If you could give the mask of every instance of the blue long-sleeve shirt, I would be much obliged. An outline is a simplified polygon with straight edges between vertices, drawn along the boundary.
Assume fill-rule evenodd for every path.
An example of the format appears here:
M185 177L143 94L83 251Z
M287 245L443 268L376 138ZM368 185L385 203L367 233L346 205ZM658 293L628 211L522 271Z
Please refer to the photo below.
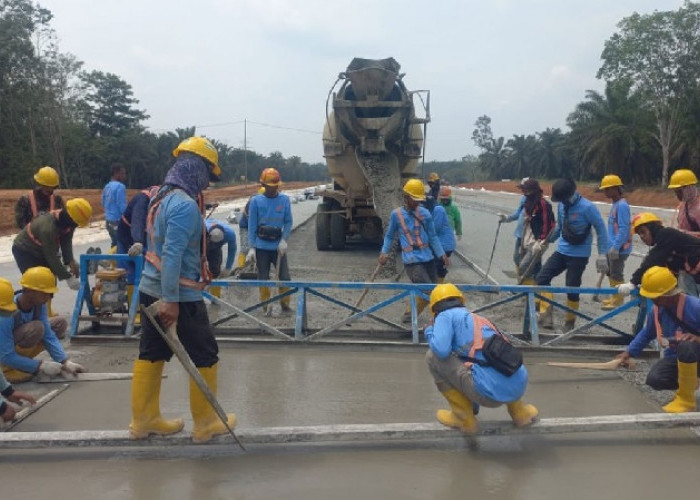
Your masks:
M629 204L624 198L621 198L613 203L608 218L608 242L609 246L608 250L614 248L618 249L621 255L628 255L632 252L631 233L631 216Z
M444 207L440 205L436 205L432 213L436 233L440 241L445 252L454 251L456 247L456 242L455 233L451 225L450 220Z
M166 195L160 203L152 232L148 237L150 247L151 237L154 243L154 248L150 248L161 260L161 268L160 272L151 262L146 262L141 280L140 291L168 302L192 302L202 300L201 291L181 285L179 281L180 277L199 282L201 274L201 256L202 218L197 202L180 189L174 189Z
M641 330L638 332L626 349L632 357L638 356L647 345L653 340L657 338L656 328L653 313L654 307L649 307L645 323ZM687 324L695 329L700 331L700 299L694 296L686 295L685 302L681 319ZM663 333L663 337L673 339L679 326L665 308L659 306L659 321ZM664 351L664 356L677 356L676 350L674 344L670 344Z
M505 218L506 222L511 222L517 220L517 224L515 229L514 234L516 238L522 238L523 234L524 220L524 213L525 215L524 206L526 198L523 194L520 201L518 208L512 213Z
M425 336L431 350L439 359L445 359L454 354L464 353L468 354L474 339L474 322L472 313L463 307L456 307L439 313L435 319L434 325L427 327L425 331ZM523 364L510 378L492 367L473 364L472 371L475 389L481 394L496 401L506 403L516 401L522 397L526 389L528 378L527 370ZM482 330L482 336L484 340L498 333L486 325ZM485 360L481 350L476 350L474 358L481 360Z
M41 322L44 328L44 336L42 342L46 350L54 361L61 363L67 359L66 355L58 338L49 323L46 304L42 304L35 319L34 308L27 312L22 311L19 307L15 313L9 316L0 316L0 361L3 365L29 373L35 373L39 367L41 361L21 355L16 352L13 333L17 316L17 326L36 320ZM15 296L15 304L21 295L21 292Z
M105 212L105 220L112 222L115 222L119 220L126 209L127 203L126 189L124 184L118 181L111 180L110 182L106 184L102 192L101 202Z
M596 231L598 255L603 255L607 253L608 247L607 231L603 220L598 210L593 203L583 197L579 193L575 193L568 211L568 222L575 233L584 233L590 224ZM593 236L591 230L584 242L577 245L573 245L564 239L560 238L564 219L565 208L563 202L558 205L557 225L549 241L554 242L559 237L557 252L572 257L590 257L591 253Z
M285 194L279 193L275 197L269 198L262 193L253 197L250 204L248 214L248 233L249 247L265 250L276 250L281 240L271 241L260 238L257 233L260 226L270 226L280 228L282 231L281 239L287 240L290 236L293 219L292 221L291 204L289 198Z
M206 219L205 221L207 232L208 232L214 227L220 227L224 234L224 239L222 243L227 245L227 258L225 268L230 270L233 266L237 249L237 238L234 229L224 221L212 219Z
M414 215L415 211L408 212L404 207L400 207L407 229L410 234L412 239L415 240L414 226L419 223L419 231L420 237L423 243L430 244L424 248L415 248L411 251L407 252L401 250L403 264L411 264L427 262L444 256L444 250L436 233L433 219L429 211L423 207L418 207L419 215L422 219L422 223L417 221ZM391 214L388 228L385 235L381 253L389 254L394 237L398 230L399 242L402 249L410 246L405 234L399 222L397 212L395 209Z

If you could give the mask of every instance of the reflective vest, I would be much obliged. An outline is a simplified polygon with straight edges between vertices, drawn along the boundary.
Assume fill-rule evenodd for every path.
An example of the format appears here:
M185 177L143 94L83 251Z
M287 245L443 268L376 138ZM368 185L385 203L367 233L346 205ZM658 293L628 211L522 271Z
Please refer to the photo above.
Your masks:
M28 196L30 203L30 207L32 214L32 219L36 218L37 216L42 214L38 210L37 201L33 190L29 192ZM52 193L49 198L49 212L53 212L55 209L55 198Z
M657 305L653 305L653 315L656 332L656 336L660 346L664 347L668 347L668 339L664 337L663 332L659 318L659 309ZM686 296L681 293L677 306L676 317L681 320L683 319L683 315ZM679 338L682 333L681 329L678 327L674 333L674 338Z
M205 289L211 281L213 276L209 269L206 257L206 238L207 240L206 226L204 222L204 214L205 212L203 195L199 192L197 201L202 219L201 255L200 257L201 265L200 273L202 281L195 281L191 279L182 277L179 278L179 284L185 287L195 289L200 291ZM154 228L154 224L159 212L160 204L166 195L173 191L169 190L158 196L149 209L147 220L147 231L150 241L148 246L153 250L147 250L145 258L161 273L162 263L161 258L155 253Z
M415 241L412 237L410 232L407 227L401 208L395 210L400 225L408 244L406 247L402 247L402 252L409 253L416 249L422 249L428 247L428 243L423 242L420 235L420 230L423 220L420 216L419 211L420 207L416 207L414 214L416 221L414 224L414 233Z
M471 314L473 321L473 339L468 356L471 358L475 358L476 351L482 349L484 344L482 328L486 325L496 332L498 332L497 328L487 319L479 315L473 313ZM469 361L464 363L465 367L472 368L473 362Z
M31 226L31 221L26 227L28 236L37 246L42 247L43 243L32 233ZM71 231L71 228L67 228L60 232L59 231L59 235L56 239L57 244L60 244L60 236L67 234ZM58 221L61 210L54 210L49 213Z

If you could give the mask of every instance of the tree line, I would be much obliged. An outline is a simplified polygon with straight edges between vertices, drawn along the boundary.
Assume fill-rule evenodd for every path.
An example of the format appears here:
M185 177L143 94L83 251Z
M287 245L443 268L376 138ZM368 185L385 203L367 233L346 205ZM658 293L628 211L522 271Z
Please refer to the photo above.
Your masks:
M114 162L123 164L127 167L129 187L137 188L159 183L172 163L172 151L180 141L196 133L194 126L157 134L146 130L143 123L149 116L145 110L139 108L131 86L117 75L108 72L85 69L83 63L74 56L59 50L55 31L51 27L52 12L29 0L0 0L0 188L26 187L33 174L40 166L49 165L58 170L62 188L100 188L110 177L110 167ZM257 180L262 169L269 166L277 167L285 181L307 180L312 181L328 179L327 169L323 163L308 164L296 156L286 158L279 152L263 155L213 140L218 149L223 182L240 182L247 172L248 179Z

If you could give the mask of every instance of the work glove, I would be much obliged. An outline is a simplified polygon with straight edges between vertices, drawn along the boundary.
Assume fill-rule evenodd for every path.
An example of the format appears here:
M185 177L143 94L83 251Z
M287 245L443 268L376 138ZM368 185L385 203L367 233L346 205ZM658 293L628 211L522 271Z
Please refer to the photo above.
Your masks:
M256 261L256 253L255 248L250 248L246 256L246 258L245 262L247 263Z
M72 260L69 264L68 263L70 271L73 275L73 276L78 277L80 274L80 270L79 265L76 261Z
M286 240L282 239L278 245L277 251L280 256L284 256L286 254L288 246Z
M596 260L596 269L598 273L602 274L606 274L610 271L609 270L608 260L606 255L599 255Z
M619 258L619 249L613 247L608 250L608 254L607 254L610 261L618 260Z
M543 252L543 248L545 243L544 240L536 240L532 245L532 251L533 255L537 254L539 255Z
M39 367L39 372L44 374L50 377L54 377L60 374L62 369L63 364L53 361L42 361Z
M507 222L507 215L502 213L499 213L498 215L499 219L499 223L503 223Z
M129 256L133 257L137 256L142 255L143 251L143 244L139 242L136 242L131 245L127 252Z
M80 280L77 278L72 276L66 280L67 284L69 288L76 291L80 289Z
M219 275L220 278L226 278L230 276L232 271L230 270L232 269L224 268Z
M632 283L624 283L618 286L618 294L623 296L627 296L637 287Z
M62 370L72 375L77 375L78 373L82 373L87 370L81 365L77 363L73 362L69 360L65 360L62 365Z

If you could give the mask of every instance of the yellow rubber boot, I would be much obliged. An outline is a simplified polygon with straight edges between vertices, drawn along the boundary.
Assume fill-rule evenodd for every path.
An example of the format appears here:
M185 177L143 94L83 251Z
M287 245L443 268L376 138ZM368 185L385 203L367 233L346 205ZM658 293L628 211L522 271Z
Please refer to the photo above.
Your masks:
M695 396L695 392L697 385L697 362L693 363L685 363L678 361L678 383L679 387L673 400L662 408L664 411L670 413L676 413L693 412L697 410L697 404Z
M536 286L536 282L535 282L534 278L529 277L527 278L523 278L521 284L521 285L526 286ZM540 300L536 298L535 301L535 305L536 311L539 311L541 302Z
M47 312L49 317L53 317L57 316L57 313L54 312L52 308L52 298L50 298L47 303Z
M550 303L544 301L540 301L539 309L538 326L545 328L553 328L553 308ZM553 294L549 292L542 292L541 295L551 300L553 299Z
M576 316L574 313L567 311L565 314L565 322L563 330L567 332L575 328ZM579 301L574 301L567 299L566 303L568 307L575 310L579 310Z
M127 311L129 310L133 296L134 289L134 285L127 285L126 291L127 299ZM141 324L140 317L140 312L138 312L138 307L137 310L134 320L134 325L139 325Z
M284 313L291 312L290 302L291 298L291 294L280 299L281 309ZM288 287L279 287L279 293L281 294L286 292L290 290L290 288Z
M132 419L129 428L131 439L144 439L151 435L167 435L179 432L184 428L184 422L180 418L169 420L164 419L161 415L159 402L162 376L164 361L153 362L146 360L136 360L134 364L131 395Z
M516 427L522 427L530 425L536 421L539 413L536 407L530 404L523 404L522 399L515 402L507 404L508 412L513 422Z
M260 301L264 302L270 299L271 295L271 292L269 287L260 287L259 289ZM262 307L263 312L266 314L270 311L271 311L271 304Z
M194 426L192 434L193 441L197 443L207 442L215 436L229 433L226 427L221 421L213 408L205 396L197 386L190 378L190 408L194 422ZM217 392L217 364L210 367L203 367L198 369L212 393L216 396ZM236 424L236 415L230 412L227 416L227 422L230 429L234 428Z
M444 284L445 282L445 277L438 277L437 279L437 283L440 284Z
M417 310L417 314L419 317L424 310L427 306L428 306L429 302L419 297L417 297L417 303L416 301Z
M623 305L624 301L624 297L620 294L616 294L611 296L607 299L602 302L601 309L604 310L611 310ZM611 287L616 288L621 284L623 284L623 282L615 280L610 277L609 282Z
M478 422L475 417L473 411L472 402L464 395L459 391L455 389L450 389L442 393L445 398L451 406L451 410L440 409L435 413L438 421L445 426L458 429L467 434L472 435L478 433Z
M242 269L245 265L246 255L242 253L241 252L238 256L238 263L237 267Z
M2 364L2 370L4 377L11 383L20 383L28 381L32 379L34 375L33 373L25 372L21 370L12 368ZM30 347L22 347L18 345L15 345L15 351L21 356L33 359L35 357L44 350L44 346L42 342Z
M210 286L209 289L209 293L213 296L217 298L221 298L221 286Z

